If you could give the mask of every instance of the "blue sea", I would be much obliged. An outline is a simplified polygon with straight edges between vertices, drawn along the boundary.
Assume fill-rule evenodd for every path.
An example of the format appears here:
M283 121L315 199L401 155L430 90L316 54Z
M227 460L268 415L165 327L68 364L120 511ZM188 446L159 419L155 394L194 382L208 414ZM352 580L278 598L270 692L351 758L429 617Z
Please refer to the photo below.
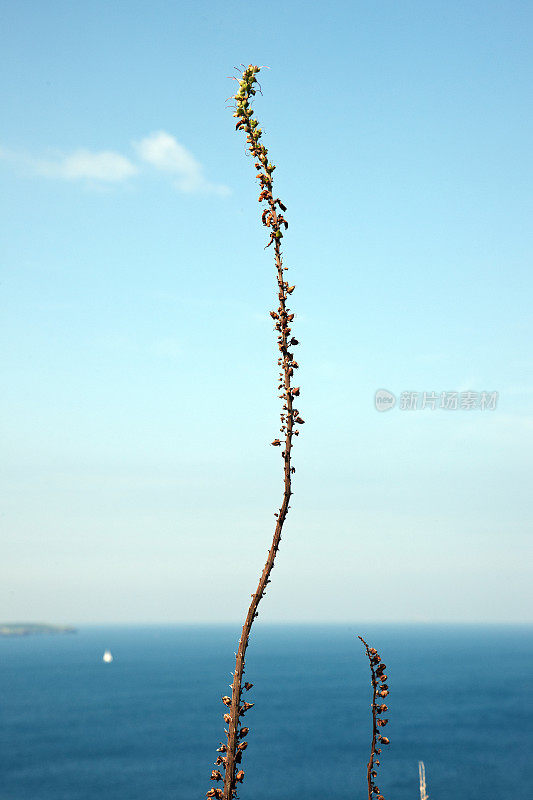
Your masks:
M242 759L246 777L238 795L244 800L340 800L348 797L366 799L366 773L371 733L369 666L357 633L376 647L387 665L390 747L383 748L378 783L386 800L418 800L418 760L424 760L430 800L502 800L510 796L533 797L532 706L533 627L524 626L273 626L257 624L248 652L245 678L255 685L246 698L256 705L246 713L249 746ZM0 639L0 800L188 800L205 797L219 742L224 738L221 696L228 693L240 631L238 626L82 627L75 635ZM106 665L101 658L108 647L115 660Z

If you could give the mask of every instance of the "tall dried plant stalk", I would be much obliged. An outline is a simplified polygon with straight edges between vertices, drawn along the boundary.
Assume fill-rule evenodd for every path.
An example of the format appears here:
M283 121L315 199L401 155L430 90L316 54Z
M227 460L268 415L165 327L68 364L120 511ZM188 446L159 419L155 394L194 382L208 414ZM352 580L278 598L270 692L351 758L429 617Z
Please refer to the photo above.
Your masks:
M388 706L384 703L377 702L378 698L383 699L390 693L385 672L386 666L382 661L376 649L370 646L360 635L359 638L365 647L369 660L371 672L371 682L373 691L372 704L372 719L373 723L371 749L367 770L368 800L375 800L372 795L377 795L377 800L385 800L375 782L377 776L376 767L381 765L378 757L381 753L381 748L376 745L389 745L389 739L381 734L380 729L388 724L388 719L384 719L380 716L388 710Z
M287 230L288 224L281 212L287 211L285 205L273 195L273 173L276 167L268 161L266 147L260 142L262 131L250 105L252 97L256 94L257 75L261 67L250 65L240 73L238 92L232 98L235 102L236 129L245 131L249 149L254 159L261 190L258 200L267 204L262 216L263 225L271 230L267 248L274 242L274 258L278 291L278 309L269 313L274 321L280 355L278 362L280 369L278 390L283 403L281 414L281 439L275 438L271 445L283 448L281 452L283 468L283 497L279 512L275 513L276 522L271 546L256 590L252 597L239 642L233 679L231 697L226 696L221 699L230 710L225 715L227 742L221 744L215 765L224 768L224 777L218 769L212 771L211 778L215 781L223 781L223 789L212 787L206 796L229 800L237 796L236 784L244 780L244 771L239 768L247 742L245 738L250 729L241 725L241 719L254 704L242 701L243 687L246 692L253 686L249 683L242 684L245 667L245 656L254 619L259 615L257 610L270 579L292 493L291 478L295 470L291 463L293 437L299 434L297 426L304 423L293 403L301 390L290 383L298 366L292 351L299 341L291 335L291 327L294 316L287 304L289 295L295 290L285 279L281 250L282 226Z

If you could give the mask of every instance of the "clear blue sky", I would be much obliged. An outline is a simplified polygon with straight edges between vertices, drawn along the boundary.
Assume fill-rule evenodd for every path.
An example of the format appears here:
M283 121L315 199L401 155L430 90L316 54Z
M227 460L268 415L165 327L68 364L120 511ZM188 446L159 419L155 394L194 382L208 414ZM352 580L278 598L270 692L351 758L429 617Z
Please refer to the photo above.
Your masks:
M283 2L46 2L1 2L2 122L0 145L3 494L0 599L2 619L79 622L240 621L266 556L281 490L280 452L268 445L279 428L275 338L268 312L275 302L275 279L252 164L225 100L235 89L228 77L240 62L265 65L255 106L276 172L276 192L288 207L284 254L293 281L304 428L295 448L295 493L271 587L259 619L273 621L531 621L531 489L533 430L531 350L533 6L528 2ZM374 392L381 387L392 392L498 391L495 410L374 410Z

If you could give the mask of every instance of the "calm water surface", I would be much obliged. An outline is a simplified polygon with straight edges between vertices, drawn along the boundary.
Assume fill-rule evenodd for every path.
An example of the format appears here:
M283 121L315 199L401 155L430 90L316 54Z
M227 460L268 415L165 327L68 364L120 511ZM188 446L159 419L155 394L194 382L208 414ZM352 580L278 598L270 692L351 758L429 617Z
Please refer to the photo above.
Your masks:
M370 740L370 690L368 662L355 634L360 633L384 656L391 690L388 733L391 743L382 756L379 785L387 800L418 800L418 759L425 761L430 800L502 800L510 796L533 797L533 761L531 754L533 635L532 627L328 626L257 626L248 652L246 678L255 684L247 699L256 704L246 715L249 745L243 763L246 779L239 793L242 800L340 800L348 797L365 800L365 772ZM86 628L71 636L0 639L0 800L190 800L204 797L223 730L221 695L228 693L239 630L238 626ZM101 662L106 647L115 655L112 665Z

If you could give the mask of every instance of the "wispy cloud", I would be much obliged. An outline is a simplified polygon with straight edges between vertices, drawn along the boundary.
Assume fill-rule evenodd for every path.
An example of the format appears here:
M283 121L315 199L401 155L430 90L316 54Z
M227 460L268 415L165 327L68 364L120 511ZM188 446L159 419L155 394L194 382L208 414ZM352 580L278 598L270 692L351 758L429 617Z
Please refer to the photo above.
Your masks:
M68 154L60 154L51 159L36 158L28 154L6 149L0 147L0 159L11 163L22 168L30 173L44 177L72 181L81 180L108 183L117 183L137 174L140 169L126 157L113 151L91 151L87 149L78 149Z
M71 152L59 152L50 157L41 158L24 152L7 149L0 146L0 160L9 163L27 173L47 178L74 182L76 181L95 186L121 183L152 167L171 177L177 190L189 194L215 194L219 196L227 196L231 190L225 185L212 183L206 179L203 168L190 151L178 142L175 137L164 131L157 131L132 144L139 163L120 153L110 150L94 151L84 148L79 148Z
M164 131L157 131L133 145L140 159L161 171L174 175L176 188L185 193L213 193L224 196L230 194L230 189L224 185L210 183L204 176L202 166L189 151L170 134Z
M35 171L39 174L47 177L71 180L85 179L106 182L119 182L139 173L138 168L126 157L118 153L110 151L93 152L83 149L78 149L71 154L63 157L56 161L48 161L42 160L34 161Z

